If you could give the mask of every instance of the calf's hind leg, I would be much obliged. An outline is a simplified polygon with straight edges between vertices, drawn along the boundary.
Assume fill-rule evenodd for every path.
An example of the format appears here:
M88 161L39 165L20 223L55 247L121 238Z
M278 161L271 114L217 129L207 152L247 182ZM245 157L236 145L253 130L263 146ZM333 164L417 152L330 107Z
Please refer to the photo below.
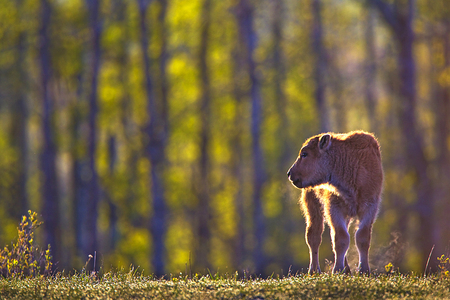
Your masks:
M369 260L369 252L372 230L373 223L376 217L377 211L376 205L369 205L365 211L359 213L360 222L358 229L355 234L355 239L359 254L359 273L370 273Z
M350 268L348 264L347 256L346 254L344 261L344 272L347 273L351 273L351 272ZM347 231L348 233L350 221L352 219L348 218L346 222Z
M305 236L309 249L310 257L309 274L321 272L319 262L319 248L322 241L322 234L324 229L324 225L323 208L313 189L306 189L302 192L301 203L302 209L306 219L306 231Z

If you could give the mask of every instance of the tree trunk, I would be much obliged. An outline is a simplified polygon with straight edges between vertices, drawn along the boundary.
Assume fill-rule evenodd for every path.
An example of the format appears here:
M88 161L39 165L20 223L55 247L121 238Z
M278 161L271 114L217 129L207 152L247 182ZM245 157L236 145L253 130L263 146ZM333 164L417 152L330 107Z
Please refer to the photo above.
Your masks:
M315 58L315 68L314 72L315 90L315 98L317 106L318 114L320 121L320 132L327 132L331 130L330 122L330 118L327 106L325 92L326 64L326 52L323 43L323 31L321 15L321 0L312 0L312 12L313 16L312 33L311 40L312 38L312 48Z
M54 112L50 88L51 72L50 40L49 31L51 12L50 3L46 0L41 0L41 26L39 30L39 49L41 73L41 87L43 105L42 112L43 134L43 147L41 155L41 168L43 176L42 191L43 205L42 212L44 224L44 240L46 244L51 246L51 253L56 264L60 259L60 243L61 239L60 232L58 185L56 170L56 148L52 121Z
M286 78L286 67L284 54L282 46L283 40L283 30L284 20L286 16L284 12L284 1L280 0L271 1L274 5L273 14L272 32L273 38L273 67L275 71L274 79L274 83L276 107L276 112L280 120L280 124L277 130L278 144L279 142L282 152L277 162L277 170L283 170L288 168L291 163L290 161L293 155L290 145L287 128L289 127L288 118L286 112L287 104L287 100L284 89ZM288 198L287 190L283 190L280 199L282 207L281 216L282 223L279 225L286 234L277 239L280 246L279 250L283 269L286 270L292 265L293 258L289 247L284 246L288 243L288 239L293 233L293 219L288 201L282 201ZM278 179L278 173L274 176Z
M376 104L377 100L376 91L376 50L375 39L376 41L375 32L375 20L374 9L368 8L366 19L365 30L365 44L366 58L364 74L364 80L365 100L369 119L370 123L370 127L371 131L377 133L378 131L378 125L376 111Z
M401 100L398 104L398 111L400 124L403 135L403 141L406 146L406 161L410 163L407 167L414 175L416 180L414 184L417 200L415 209L419 217L420 229L417 236L417 245L421 254L423 265L425 265L428 257L432 248L437 242L435 235L433 214L434 210L434 196L432 182L427 173L428 162L425 157L423 142L422 137L417 127L416 104L417 100L416 87L416 67L413 53L414 39L413 23L415 4L415 0L409 0L406 5L400 7L398 2L393 6L388 4L382 0L371 0L370 2L379 10L384 19L390 27L396 39L398 50L397 62L399 71ZM431 270L436 270L437 266L437 254L435 250L431 257L429 266Z
M289 166L292 156L290 152L288 133L287 129L289 125L286 112L287 104L287 100L284 89L286 78L286 67L284 53L282 48L283 36L283 23L285 16L284 11L284 1L280 0L274 0L273 3L274 7L273 14L272 35L273 33L273 67L275 70L274 82L275 88L275 94L277 113L279 116L281 122L277 134L283 150L283 152L280 157L279 168L281 169Z
M26 31L20 30L17 37L16 52L17 58L15 63L17 67L17 76L14 83L14 98L12 110L11 133L10 135L12 143L18 153L17 168L18 171L14 188L14 197L17 204L13 207L12 216L19 220L23 215L27 215L28 207L28 197L26 184L28 179L28 130L27 126L28 122L29 112L26 96L28 80L26 65L26 54L27 50L26 43ZM19 12L22 11L23 1L16 0L15 4Z
M83 239L85 235L86 214L88 198L87 185L88 178L84 176L87 165L86 158L82 156L79 149L81 145L84 145L82 130L83 117L81 111L83 95L83 72L81 69L77 77L77 83L76 100L74 104L74 108L71 112L71 120L72 125L71 130L71 136L73 137L71 145L71 155L73 160L72 173L73 207L73 214L75 233L75 237L76 253L82 256L83 265L87 258L84 253Z
M89 20L91 39L91 43L90 64L91 68L90 79L90 87L88 99L89 103L88 128L89 128L88 143L88 164L89 180L87 183L88 201L86 205L86 221L84 231L83 254L86 259L88 255L94 255L98 248L97 224L99 196L100 196L98 178L96 163L97 133L98 97L98 80L100 67L101 45L101 32L100 7L99 0L87 0L87 5L89 12ZM93 269L94 273L97 270ZM99 266L93 266L96 268Z
M439 219L439 223L436 227L436 235L439 239L438 255L444 253L449 248L448 241L450 241L450 234L446 228L450 228L450 220L447 212L450 211L450 158L449 144L450 122L450 88L448 84L442 84L437 82L437 93L435 101L435 113L437 117L436 126L436 142L438 153L436 161L437 167L439 171L438 176L436 192L436 206L435 211ZM442 38L444 62L444 66L439 66L437 77L450 68L450 20L443 21L444 32Z
M264 274L264 270L266 262L264 250L266 235L265 221L262 203L262 189L266 177L264 165L263 153L260 140L262 119L262 101L260 93L260 85L259 74L257 74L256 63L253 58L256 47L257 36L253 28L253 7L249 0L239 0L237 10L239 29L246 47L246 64L250 80L251 118L251 124L250 129L252 140L251 146L252 150L253 176L253 220L255 243L253 253L256 274Z
M151 164L151 176L152 184L151 189L153 205L153 214L150 224L150 230L152 234L153 244L153 248L152 261L154 274L159 277L165 275L165 251L166 215L166 207L164 191L164 182L163 177L166 164L165 150L167 138L167 120L166 103L167 99L161 98L160 104L155 101L155 93L150 72L150 59L148 53L149 46L146 14L149 2L145 0L138 0L140 17L141 41L141 48L144 64L145 88L147 95L147 108L149 120L146 126L146 133L148 136L148 143L146 151L147 156ZM161 2L161 13L159 17L161 22L164 22L166 6L165 1ZM160 66L164 71L160 75L165 76L165 61Z
M235 198L235 213L237 217L237 223L236 234L234 238L234 246L233 265L235 270L244 270L243 264L248 255L245 245L245 241L248 233L246 226L245 202L244 193L244 164L242 136L242 132L246 125L244 121L244 99L246 95L246 90L242 83L246 81L245 59L244 54L245 47L242 35L238 35L232 52L233 62L233 92L235 101L236 111L233 122L235 128L230 139L230 146L232 150L232 175L238 187Z
M332 50L328 58L327 67L329 80L330 94L331 94L329 103L327 107L331 107L334 112L333 130L337 132L346 132L347 128L347 106L351 105L351 100L347 100L344 94L344 86L345 84L344 79L338 64L340 54ZM331 119L331 115L329 112L328 115Z
M211 249L211 234L210 230L212 215L211 217L210 198L211 194L210 185L210 158L209 154L210 136L210 114L211 90L209 78L208 56L209 46L209 35L211 19L211 0L204 0L203 3L201 16L200 41L198 62L199 64L201 97L200 102L200 116L201 120L200 139L200 150L199 167L200 177L198 187L198 216L197 220L198 224L198 243L196 251L196 264L203 269L210 269L211 267L209 256Z
M160 6L160 11L158 17L158 21L160 29L161 44L159 60L159 69L160 91L161 102L160 100L161 110L161 118L162 122L163 132L165 132L166 138L169 132L168 111L168 96L169 88L166 69L167 70L168 51L167 48L168 38L168 34L166 22L167 8L168 4L168 0L159 0Z

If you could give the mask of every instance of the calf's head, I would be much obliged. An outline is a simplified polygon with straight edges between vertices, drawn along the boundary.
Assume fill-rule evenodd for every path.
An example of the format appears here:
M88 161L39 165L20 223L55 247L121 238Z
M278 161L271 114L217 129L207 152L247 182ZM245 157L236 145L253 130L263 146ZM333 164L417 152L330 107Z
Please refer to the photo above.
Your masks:
M300 151L297 159L287 173L288 177L292 184L298 188L303 188L310 187L322 184L327 181L327 174L329 174L330 157L326 154L332 143L330 134L325 134L313 137L306 141Z

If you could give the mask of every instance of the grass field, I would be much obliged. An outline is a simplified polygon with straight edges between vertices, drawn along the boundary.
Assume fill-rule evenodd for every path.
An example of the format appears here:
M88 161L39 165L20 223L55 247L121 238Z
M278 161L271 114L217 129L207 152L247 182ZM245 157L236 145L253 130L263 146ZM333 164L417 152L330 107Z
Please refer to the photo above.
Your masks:
M422 299L450 299L450 258L444 255L439 258L439 272L428 277L393 273L393 264L386 265L385 270L389 274L365 276L331 275L327 273L316 275L299 274L294 276L280 277L276 275L266 279L258 278L240 278L238 274L210 275L200 277L196 275L192 278L182 274L165 279L159 279L137 273L133 268L130 272L120 271L95 274L91 277L84 271L74 275L53 274L50 249L40 250L34 243L34 231L40 224L37 219L37 214L30 211L28 219L25 215L18 228L18 237L11 246L0 250L0 299L326 299L330 298L351 299L395 299L399 298Z
M20 279L16 278L0 279L0 299L7 299L323 299L334 298L357 299L394 299L399 298L422 299L450 299L450 280L449 276L436 275L425 277L406 275L354 276L324 274L311 276L304 274L282 278L258 279L238 279L232 276L209 276L193 279L189 279L180 275L169 280L158 280L149 276L138 275L132 272L117 272L106 274L98 278L85 275L59 276L52 278L43 278Z

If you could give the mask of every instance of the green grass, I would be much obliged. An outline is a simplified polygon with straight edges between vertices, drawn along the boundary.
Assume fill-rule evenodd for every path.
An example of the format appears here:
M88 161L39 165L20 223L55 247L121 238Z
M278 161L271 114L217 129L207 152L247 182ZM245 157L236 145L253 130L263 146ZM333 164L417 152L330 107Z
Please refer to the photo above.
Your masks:
M411 275L402 275L360 276L332 275L326 274L309 276L305 274L275 279L240 279L230 276L212 278L208 276L192 279L180 276L169 280L158 280L149 276L144 276L133 273L116 272L106 274L98 278L93 278L86 275L80 275L32 278L26 279L12 278L0 279L0 299L7 299L264 299L317 299L334 298L357 299L394 299L399 298L422 299L450 299L450 277L436 275L425 278Z
M30 211L28 216L24 216L18 228L18 237L11 246L0 250L0 299L323 299L327 298L358 299L394 299L399 298L422 299L450 299L450 258L444 255L439 258L439 272L434 275L426 277L393 273L393 265L389 264L385 266L387 274L375 276L356 276L322 274L310 276L305 274L280 278L259 279L239 279L237 273L233 275L209 275L201 277L195 276L191 279L181 274L168 280L159 280L151 276L140 275L133 269L129 272L120 271L96 274L90 277L83 269L81 273L69 276L58 273L53 276L50 249L42 250L34 242L34 231L41 224L37 219L37 214Z

